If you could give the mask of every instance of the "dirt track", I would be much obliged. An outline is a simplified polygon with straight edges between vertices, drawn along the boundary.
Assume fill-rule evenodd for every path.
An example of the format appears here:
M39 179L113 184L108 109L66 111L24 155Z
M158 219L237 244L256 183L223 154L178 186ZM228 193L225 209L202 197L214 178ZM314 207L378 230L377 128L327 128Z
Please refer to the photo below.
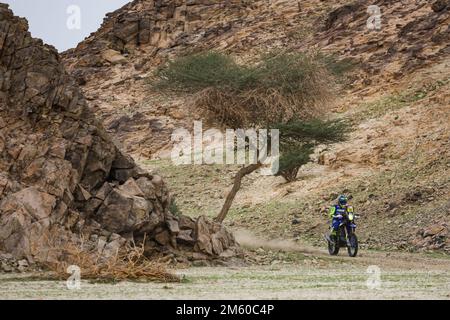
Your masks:
M359 258L353 259L343 256L329 257L324 250L316 249L315 253L309 252L298 253L299 261L295 263L280 262L268 266L226 267L213 268L207 267L185 269L176 271L185 277L184 282L175 284L122 282L117 284L96 284L82 281L80 290L68 290L64 282L31 280L30 275L6 274L0 275L0 298L5 299L214 299L398 299L450 299L450 260L421 254L388 253L380 252L362 252ZM374 271L378 267L380 271L380 283L373 273L368 273L369 265Z

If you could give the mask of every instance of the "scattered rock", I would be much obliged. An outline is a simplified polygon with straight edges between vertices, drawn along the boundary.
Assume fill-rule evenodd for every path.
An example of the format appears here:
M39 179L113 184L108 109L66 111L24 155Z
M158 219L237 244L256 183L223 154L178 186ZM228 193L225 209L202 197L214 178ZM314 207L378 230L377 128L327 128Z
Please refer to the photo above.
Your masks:
M166 246L170 244L171 242L171 238L168 231L166 230L163 231L159 233L155 236L155 240L160 244L164 246Z
M173 219L168 219L167 221L167 225L169 230L171 233L176 235L177 234L181 231L180 230L179 226L178 221L177 221Z
M450 1L446 0L437 0L432 3L431 7L434 12L440 12L445 10L446 9L450 8Z
M423 231L423 236L424 238L437 235L438 234L447 229L445 228L447 227L440 225L434 225L430 227L429 227Z
M177 240L181 243L194 244L195 242L194 238L192 236L192 230L181 230L177 235Z
M102 53L102 58L107 61L113 64L120 64L125 63L127 59L117 51L110 49L106 50Z
M422 197L422 192L420 191L412 191L414 192L410 192L406 193L406 194L404 198L405 200L411 202L415 202L419 201Z

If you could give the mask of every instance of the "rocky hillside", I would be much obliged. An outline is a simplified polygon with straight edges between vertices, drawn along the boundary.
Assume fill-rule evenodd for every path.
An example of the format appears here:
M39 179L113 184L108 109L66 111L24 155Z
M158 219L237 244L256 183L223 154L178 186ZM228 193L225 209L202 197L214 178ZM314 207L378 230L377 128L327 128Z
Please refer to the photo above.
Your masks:
M341 59L349 59L356 65L336 99L335 116L349 118L355 127L348 142L337 144L328 149L318 149L315 160L301 172L298 181L287 185L274 178L250 177L234 208L233 224L256 230L272 237L300 238L319 243L327 224L324 210L338 193L351 193L355 205L362 214L360 231L364 246L376 248L409 249L450 249L449 200L450 196L449 147L450 7L448 0L422 1L363 0L359 1L282 0L228 1L136 0L107 16L101 28L72 50L65 52L62 56L66 68L76 79L87 99L87 103L125 150L142 159L163 158L170 147L170 133L179 126L191 127L193 118L202 118L189 108L189 97L168 97L152 90L148 83L155 69L169 59L186 53L212 49L226 52L248 63L259 53L274 49L302 50L315 48ZM179 204L182 209L196 214L217 212L223 195L211 196L211 190L226 190L230 184L229 180L219 178L217 169L203 168L199 174L195 168L179 170L169 168L166 172L171 176L168 182L179 196ZM382 13L380 30L368 30L367 25L369 5L378 5Z
M185 53L213 49L227 52L245 60L250 60L258 53L273 49L304 50L308 48L318 48L341 59L349 58L360 66L349 88L358 100L376 92L388 90L406 75L417 69L430 65L448 55L449 34L448 30L449 14L445 1L438 1L432 6L426 1L355 1L335 1L331 3L319 0L299 1L271 0L247 1L174 1L136 0L107 16L101 28L72 50L63 53L63 59L68 70L76 77L87 97L89 105L104 122L108 130L116 136L125 149L148 158L156 155L161 149L168 148L169 137L174 127L187 126L192 123L192 114L186 107L186 101L177 97L162 97L148 86L147 79L159 65L172 57ZM380 31L372 31L367 28L367 7L372 4L380 6L382 13L382 27Z
M75 80L66 73L56 50L31 37L26 20L14 16L6 4L0 4L0 253L5 252L16 258L26 258L30 262L49 262L64 259L64 247L70 243L77 245L82 242L91 250L98 251L105 257L115 255L119 249L134 241L138 243L146 236L145 248L148 255L169 252L183 260L200 260L234 255L236 249L234 238L221 226L201 217L196 220L170 213L171 198L165 184L160 176L146 172L137 166L133 159L119 150L91 111Z
M266 1L160 1L139 0L131 2L126 6L107 16L102 27L74 49L63 53L63 59L67 68L79 81L92 109L103 119L106 127L122 144L125 149L147 158L153 157L163 149L169 150L170 135L174 128L181 126L191 127L193 118L183 98L162 96L157 92L152 92L148 84L148 78L156 68L170 58L183 53L211 49L225 50L229 52L256 53L260 48L281 46L285 40L284 32L291 21L300 21L298 4L291 1L278 1L269 6Z

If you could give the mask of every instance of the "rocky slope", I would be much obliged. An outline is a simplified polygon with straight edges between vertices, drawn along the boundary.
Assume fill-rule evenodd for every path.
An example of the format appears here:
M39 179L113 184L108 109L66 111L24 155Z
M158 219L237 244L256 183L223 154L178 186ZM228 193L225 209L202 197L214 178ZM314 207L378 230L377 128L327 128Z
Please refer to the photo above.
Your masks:
M160 154L161 149L169 149L170 134L175 127L190 127L194 114L186 107L188 99L176 97L162 97L151 89L147 80L157 66L174 56L194 51L215 50L225 51L244 60L250 60L260 52L275 49L303 50L307 48L318 48L341 59L349 58L359 66L352 79L350 89L357 100L381 91L387 90L405 75L440 60L449 54L449 13L446 1L437 1L440 5L432 5L426 1L346 1L329 2L317 0L300 1L268 0L246 1L242 0L228 1L136 0L108 15L101 28L72 50L65 52L63 57L66 67L79 81L91 107L100 117L109 131L117 137L125 149L147 158ZM382 12L382 28L378 32L367 29L368 5L378 4Z
M449 140L450 4L448 0L426 1L394 1L390 0L332 1L307 0L303 1L267 0L243 1L167 1L137 0L107 16L102 27L75 48L62 55L66 68L77 80L87 98L89 107L100 117L108 131L120 142L123 149L142 159L163 157L170 148L170 133L178 126L191 127L193 118L201 118L188 108L189 97L167 97L151 90L147 80L158 66L174 56L189 52L213 49L228 52L243 61L251 61L259 52L282 48L301 51L307 48L317 48L340 59L349 58L357 65L337 100L336 115L352 119L355 129L348 142L335 145L327 150L318 150L313 163L301 172L299 181L286 185L273 178L251 177L238 197L234 211L233 223L273 237L305 238L315 242L321 241L321 233L326 230L327 221L323 211L338 193L347 192L354 196L354 204L362 214L360 233L365 246L376 248L450 250L449 207L450 186L449 175ZM223 196L219 193L229 187L229 179L216 178L221 172L228 178L229 171L215 168L188 169L174 170L168 182L179 196L181 208L191 212L215 213ZM382 14L380 30L368 30L367 25L369 5L379 5ZM211 195L216 188L219 194Z
M115 254L118 250L131 242L146 239L146 253L171 252L182 259L199 260L231 256L237 251L233 236L221 226L201 217L195 220L184 216L177 216L171 213L169 208L171 200L167 187L161 177L147 172L138 167L133 159L120 151L89 109L86 101L74 79L66 73L56 50L31 37L26 20L14 16L6 4L0 4L0 252L6 252L16 259L27 258L29 263L57 261L64 258L64 248L69 243L85 245L107 257Z

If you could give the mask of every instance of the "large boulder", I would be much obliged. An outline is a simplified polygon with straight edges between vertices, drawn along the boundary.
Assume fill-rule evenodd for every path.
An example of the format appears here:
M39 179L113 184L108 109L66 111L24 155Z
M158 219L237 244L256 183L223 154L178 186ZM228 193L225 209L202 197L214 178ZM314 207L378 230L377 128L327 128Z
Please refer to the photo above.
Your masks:
M157 226L160 222L160 217L153 211L154 209L152 202L145 198L144 194L136 183L132 177L125 184L117 188L111 190L104 200L96 215L99 222L109 231L117 233L125 233L143 229L147 230L151 230Z
M23 258L38 252L32 245L39 246L40 239L44 234L50 224L50 216L55 204L55 198L48 194L38 191L35 187L26 188L16 193L10 194L0 202L0 211L1 215L0 226L0 242L4 251L11 253L15 256Z
M232 234L227 231L224 226L216 222L209 220L203 216L200 216L197 220L195 224L195 235L196 245L199 251L208 255L215 255L219 256L226 250L237 245Z

